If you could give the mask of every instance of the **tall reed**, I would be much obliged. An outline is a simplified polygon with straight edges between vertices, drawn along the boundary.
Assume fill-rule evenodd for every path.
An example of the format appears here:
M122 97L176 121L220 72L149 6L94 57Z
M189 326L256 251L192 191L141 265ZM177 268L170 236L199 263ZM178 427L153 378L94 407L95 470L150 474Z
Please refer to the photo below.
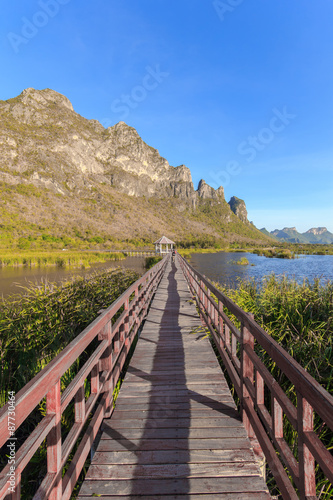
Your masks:
M102 262L111 261L119 261L125 259L126 257L123 252L75 251L33 251L35 252L29 251L14 252L6 250L0 252L0 267L16 267L20 266L31 267L55 266L60 267L88 267L92 264Z
M260 283L254 280L240 281L236 289L229 288L214 284L244 310L253 313L256 321L304 368L329 392L332 393L333 373L333 282L321 283L318 278L313 284L306 280L301 284L284 277L277 277L273 274L266 277ZM290 399L296 405L297 395L293 385L264 351L257 346L256 351ZM315 421L315 430L327 448L333 451L333 433L316 414ZM317 494L320 499L328 500L333 497L333 491L332 486L317 468L318 489ZM284 424L285 437L296 458L298 454L297 443L297 435L286 418ZM276 494L275 486L272 480L272 492ZM271 401L266 400L268 408Z
M99 310L107 307L136 280L138 276L134 271L120 269L94 273L86 277L79 277L72 281L64 284L58 285L50 283L41 287L33 286L27 290L27 294L16 298L11 297L0 303L0 354L1 358L0 375L0 406L4 404L4 399L8 390L17 392L93 320L97 315Z
M95 319L101 309L106 308L132 284L138 277L137 273L131 270L116 269L94 273L89 276L76 278L74 281L60 285L52 284L42 287L34 287L27 289L27 295L9 299L0 303L0 353L1 357L0 384L1 406L6 402L8 391L17 392L30 380L91 322ZM44 442L32 458L22 476L22 498L31 499L39 486L41 477L46 474L46 446ZM45 414L46 404L45 398L24 422L16 433L18 447L22 444ZM94 345L90 345L82 355L65 373L61 379L61 391L66 388L94 349ZM74 402L66 408L61 420L62 438L66 437L74 422ZM0 454L0 468L7 463L5 445ZM90 381L86 380L85 385L86 398L90 392ZM80 439L74 448L71 457L75 453ZM119 384L114 391L119 390Z

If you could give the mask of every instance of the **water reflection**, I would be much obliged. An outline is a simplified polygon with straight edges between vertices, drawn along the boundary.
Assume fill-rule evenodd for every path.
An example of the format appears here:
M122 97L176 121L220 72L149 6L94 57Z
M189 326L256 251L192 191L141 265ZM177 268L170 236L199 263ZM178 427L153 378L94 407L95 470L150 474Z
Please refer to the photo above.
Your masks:
M97 264L93 264L90 268L84 269L77 269L59 268L54 266L42 267L8 267L0 268L0 297L7 297L13 294L24 293L26 288L32 284L40 285L46 282L54 282L59 283L70 280L76 276L84 276L98 270L120 267L133 269L142 275L145 270L145 257L128 257L121 261L110 261Z
M260 281L263 276L273 273L277 275L285 275L302 283L304 279L308 279L311 283L316 278L320 278L324 281L333 280L333 255L324 256L314 255L302 255L297 258L288 260L289 259L268 258L249 253L238 253L240 252L226 253L221 252L210 254L192 254L191 261L192 266L210 279L235 288L239 279L247 279L254 278ZM249 265L238 265L235 263L245 257L249 260Z

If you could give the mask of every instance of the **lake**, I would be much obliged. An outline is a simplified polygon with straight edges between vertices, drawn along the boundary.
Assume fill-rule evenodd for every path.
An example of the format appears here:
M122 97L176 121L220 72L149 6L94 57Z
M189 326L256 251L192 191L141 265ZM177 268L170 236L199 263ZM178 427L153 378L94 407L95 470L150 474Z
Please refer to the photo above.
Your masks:
M235 252L231 253L217 252L218 253L192 254L190 261L193 267L213 281L235 287L239 279L255 278L259 280L264 276L273 272L277 275L284 274L301 282L307 277L311 283L315 278L320 277L324 280L333 280L333 255L326 256L308 255L290 260L286 259L268 258L254 254ZM58 283L68 280L76 276L83 276L97 270L119 267L135 269L140 274L144 273L145 257L128 257L121 261L111 261L93 265L87 269L73 269L59 268L52 266L42 268L32 267L0 268L0 296L6 297L15 293L21 293L32 283L39 285L45 281ZM250 264L245 266L235 264L243 257L247 257Z
M38 285L46 282L54 282L59 283L70 280L76 276L84 276L98 270L114 268L118 267L135 269L141 276L145 271L145 257L129 257L120 261L109 261L102 263L91 265L91 267L86 269L74 268L60 268L55 266L37 267L8 267L0 268L0 298L19 293L24 293L24 288L30 287L31 283Z
M191 265L201 273L212 280L228 286L235 287L239 279L249 279L254 278L259 281L264 276L273 273L276 275L285 275L301 283L307 278L312 284L315 278L321 278L323 282L329 280L333 280L333 255L301 255L294 259L290 259L269 258L250 253L243 253L237 252L231 253L217 252L219 253L196 254L192 254L190 261ZM248 258L249 265L237 265L236 262L241 260L242 257Z

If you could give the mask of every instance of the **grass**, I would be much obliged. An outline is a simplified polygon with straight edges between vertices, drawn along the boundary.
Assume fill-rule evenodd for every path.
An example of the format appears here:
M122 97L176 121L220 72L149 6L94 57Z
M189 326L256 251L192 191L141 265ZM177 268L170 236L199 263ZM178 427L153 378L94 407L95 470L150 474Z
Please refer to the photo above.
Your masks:
M29 288L25 296L12 297L0 303L0 354L1 358L0 373L0 407L6 402L8 391L17 392L56 356L70 342L89 324L95 319L101 309L106 308L132 284L139 277L134 271L115 269L92 274L84 278L80 277L71 282L60 285L50 284L44 287ZM46 447L44 443L32 458L22 476L22 498L32 498L42 474L45 474L46 460ZM18 446L26 439L45 413L45 400L43 400L16 432ZM80 357L61 378L61 391L66 388L96 346L93 342ZM74 415L74 404L71 403L62 416L62 426L63 438L67 435L73 423ZM7 462L5 449L2 449L0 464L2 466ZM88 379L85 384L86 397L90 391L90 383Z
M234 264L244 266L249 265L249 260L247 258L243 257L239 260L229 262L232 264Z
M16 252L10 251L1 251L0 256L0 267L16 267L23 266L30 267L55 266L63 268L68 267L78 267L85 268L90 267L91 264L96 263L110 261L119 261L124 259L127 257L121 252L108 252L88 251L84 252L74 251L63 251L59 252L55 251L50 251L46 252L38 251L31 252L27 251Z
M215 283L215 285L246 311L254 313L255 320L329 392L333 391L333 282L320 283L319 279L312 284L307 281L300 284L285 277L277 278L274 274L264 278L261 283L254 281L240 281L237 289L227 288ZM294 404L297 398L295 388L265 352L257 345L257 353ZM333 450L333 433L316 414L315 419L315 430L324 444L329 450ZM316 473L318 486L317 495L322 500L327 500L333 497L333 490L332 486L317 467ZM297 435L285 417L284 422L285 437L293 453L297 458ZM271 494L279 494L271 477L270 482ZM266 403L268 408L270 404L269 399Z
M267 249L257 249L253 250L253 253L258 255L260 256L264 256L268 258L294 259L295 257L295 252L291 251L290 249L278 248L271 248Z
M0 303L0 350L1 360L0 383L1 388L0 399L1 407L4 403L4 397L8 390L18 391L32 378L97 316L99 310L107 307L137 279L138 275L134 271L118 269L94 273L86 277L79 277L68 283L58 285L50 283L41 287L33 286L27 290L27 294L16 298L12 296Z
M163 257L161 256L150 256L145 258L145 267L148 271L151 268L161 260L162 260Z

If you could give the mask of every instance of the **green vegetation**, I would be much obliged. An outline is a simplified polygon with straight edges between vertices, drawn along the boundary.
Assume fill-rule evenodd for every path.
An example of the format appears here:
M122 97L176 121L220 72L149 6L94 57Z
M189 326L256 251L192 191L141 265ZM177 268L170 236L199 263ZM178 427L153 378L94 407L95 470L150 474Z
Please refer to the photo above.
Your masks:
M247 258L243 257L239 260L235 261L231 261L232 264L240 265L245 266L245 265L249 265L249 262Z
M2 251L0 254L0 267L8 267L25 266L29 267L36 266L55 266L63 268L66 267L80 267L85 268L90 267L91 264L96 263L110 261L119 261L125 259L124 253L120 252L95 252L91 251L83 252L68 251L58 252L33 252L23 251L19 253L15 252Z
M149 256L151 257L146 257L145 262L145 267L148 271L151 268L161 260L162 260L162 257L160 256Z
M320 284L318 279L313 285L306 281L302 284L284 277L278 278L272 275L265 278L261 284L253 281L241 281L237 289L227 288L214 284L243 309L248 312L254 313L255 320L329 392L332 393L333 385L333 283ZM294 387L271 359L258 345L256 351L293 403L296 404L296 392ZM327 448L333 450L333 433L317 415L315 421L315 430ZM333 491L332 486L321 474L317 468L318 487L317 494L323 500L332 499ZM298 454L296 434L289 422L285 417L284 424L285 437L295 456ZM271 478L272 494L276 494L274 482ZM270 402L267 396L266 406L270 409Z
M281 245L284 247L288 247L291 251L297 254L316 255L333 255L333 244L285 244Z
M27 288L27 293L23 296L12 297L0 303L0 346L1 366L0 379L1 393L0 406L4 404L4 398L7 390L17 391L21 388L34 376L96 317L100 309L107 307L139 277L134 271L117 269L92 274L85 278L79 277L70 282L59 285L52 283L42 286L34 286Z
M292 259L296 258L295 257L295 253L288 249L274 248L270 248L268 249L257 249L253 250L253 253L258 255L260 256L264 256L270 258Z
M272 248L263 248L259 247L254 249L253 253L264 256L270 258L276 257L277 258L294 259L298 255L333 255L333 245L313 244L302 244L280 243L282 244L277 244Z
M0 407L7 401L7 391L17 392L43 368L71 341L89 324L95 319L101 309L106 308L130 286L139 277L134 271L117 269L94 274L85 278L78 278L74 281L61 285L50 284L44 288L36 287L28 290L26 295L0 302L0 355L1 359L0 384ZM46 447L44 443L35 454L22 476L23 485L22 498L32 498L41 477L45 472ZM19 446L26 439L45 413L45 399L16 432ZM63 376L61 380L62 391L66 388L97 345L94 341ZM74 405L72 402L62 416L62 432L67 435L73 423L74 417ZM0 466L7 462L4 449L1 457ZM86 397L89 392L89 380L85 385ZM119 385L115 390L119 390Z

